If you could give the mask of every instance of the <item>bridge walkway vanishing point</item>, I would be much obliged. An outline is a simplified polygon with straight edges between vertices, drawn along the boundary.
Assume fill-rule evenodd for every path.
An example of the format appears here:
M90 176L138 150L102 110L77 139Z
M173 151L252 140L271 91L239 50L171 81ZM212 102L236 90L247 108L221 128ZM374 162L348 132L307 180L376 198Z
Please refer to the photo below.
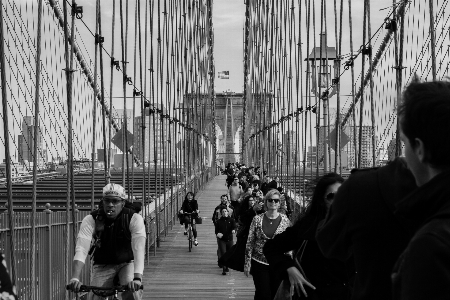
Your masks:
M161 246L156 251L156 256L149 256L149 263L145 266L143 283L145 288L143 300L154 299L253 299L254 291L254 285L251 277L246 277L243 272L231 270L226 276L222 275L222 269L217 266L217 244L213 224L211 219L214 208L220 203L220 195L226 194L227 190L225 183L226 176L222 175L214 178L195 196L199 204L200 215L203 219L203 224L197 226L199 245L189 252L187 239L184 233L184 226L177 223L161 242Z

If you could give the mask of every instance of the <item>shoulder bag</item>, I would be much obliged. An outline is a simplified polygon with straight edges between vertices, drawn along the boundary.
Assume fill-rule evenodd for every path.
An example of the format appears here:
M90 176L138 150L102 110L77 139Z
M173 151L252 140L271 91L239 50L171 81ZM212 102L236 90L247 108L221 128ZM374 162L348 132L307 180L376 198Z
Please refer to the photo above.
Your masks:
M295 292L293 296L291 296L290 291L290 283L288 277L281 282L276 294L274 298L274 300L293 300L300 299L300 296L296 293ZM302 267L301 266L301 262L303 254L307 244L307 240L304 240L299 248L295 253L293 257L294 263L294 265L300 272L307 281L309 281Z

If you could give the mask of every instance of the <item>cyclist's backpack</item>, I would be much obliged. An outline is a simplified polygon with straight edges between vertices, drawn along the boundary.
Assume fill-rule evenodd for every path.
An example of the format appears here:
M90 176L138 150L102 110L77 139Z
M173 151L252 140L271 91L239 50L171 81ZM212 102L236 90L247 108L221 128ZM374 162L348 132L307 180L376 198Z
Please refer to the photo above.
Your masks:
M91 255L91 259L93 256L93 254L96 248L101 248L101 237L103 232L105 228L106 216L103 209L103 201L100 201L99 207L91 213L95 221L94 240L88 254ZM126 200L124 207L130 210L134 213L139 213L142 208L142 202L130 202ZM127 213L127 217L123 218L123 222L128 226L122 226L127 230L125 234L131 238L131 232L129 229L129 223L130 221ZM144 222L145 225L145 219Z

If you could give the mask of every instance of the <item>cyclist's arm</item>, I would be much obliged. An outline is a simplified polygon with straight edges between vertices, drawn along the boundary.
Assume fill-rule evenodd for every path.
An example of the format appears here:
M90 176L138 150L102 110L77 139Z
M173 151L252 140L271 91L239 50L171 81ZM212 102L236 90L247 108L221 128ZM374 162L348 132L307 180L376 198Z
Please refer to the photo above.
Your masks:
M132 237L131 241L133 254L134 258L134 272L135 277L142 278L143 271L144 269L145 247L146 238L145 227L142 216L135 213L132 218L130 222L130 230Z
M76 245L75 249L75 253L72 268L72 279L74 278L79 279L81 275L81 272L83 268L85 263L84 263L88 253L92 238L95 226L95 221L91 215L87 215L83 220L78 233Z
M196 201L194 205L194 210L198 215L199 211L198 206L198 202Z

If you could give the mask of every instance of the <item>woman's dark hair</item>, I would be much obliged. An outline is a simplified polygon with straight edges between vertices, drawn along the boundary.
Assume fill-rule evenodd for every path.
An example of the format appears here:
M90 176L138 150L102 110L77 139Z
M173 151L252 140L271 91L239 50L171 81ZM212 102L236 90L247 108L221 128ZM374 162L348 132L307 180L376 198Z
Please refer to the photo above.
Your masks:
M310 235L314 236L319 222L324 219L327 213L327 207L325 201L325 193L328 187L336 183L343 183L344 179L339 175L335 173L329 173L319 178L319 179L315 187L311 202L304 212L299 217L296 223L301 223L301 227L300 231L301 235Z
M246 196L242 202L241 204L243 209L241 210L243 211L248 210L250 208L249 205L249 199L251 198L255 199L256 198L251 195L247 196Z
M190 194L192 195L193 199L191 200L195 200L195 196L193 192L190 192L186 193L185 197L185 201L189 201L188 200L187 196Z

